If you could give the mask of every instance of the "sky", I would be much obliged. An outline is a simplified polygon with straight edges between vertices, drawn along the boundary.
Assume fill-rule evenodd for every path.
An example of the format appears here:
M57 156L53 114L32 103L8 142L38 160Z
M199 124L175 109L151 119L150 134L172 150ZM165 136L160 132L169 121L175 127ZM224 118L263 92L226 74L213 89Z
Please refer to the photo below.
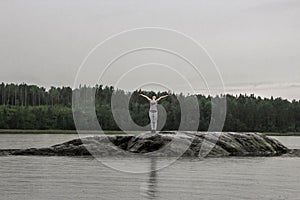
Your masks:
M177 92L194 92L206 94L216 94L222 92L233 94L246 93L268 97L273 96L300 100L300 1L296 0L193 0L189 1L179 0L57 0L0 0L0 82L7 82L36 84L48 88L52 86L76 86L80 84L92 85L96 83L113 85L126 90L142 89L165 90L171 90ZM126 54L111 65L105 70L110 61L128 50L140 47L144 49ZM163 52L158 48L169 49ZM157 49L145 49L150 46ZM190 63L186 62L183 58L187 58ZM176 55L170 52L179 52ZM194 68L191 63L195 64Z

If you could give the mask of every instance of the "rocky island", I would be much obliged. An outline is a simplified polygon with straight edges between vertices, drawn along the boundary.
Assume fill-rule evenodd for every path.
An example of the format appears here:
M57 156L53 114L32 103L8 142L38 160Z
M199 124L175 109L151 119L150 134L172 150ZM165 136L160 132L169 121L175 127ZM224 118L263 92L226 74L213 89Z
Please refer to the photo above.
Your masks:
M287 148L277 140L258 133L238 133L224 132L220 133L210 132L187 132L183 131L179 132L173 131L175 132L161 132L154 134L146 133L139 135L102 135L72 140L64 143L45 148L15 149L6 149L0 150L0 155L25 155L48 156L89 156L93 155L102 156L118 156L135 155L139 154L146 155L148 154L160 156L168 156L197 157L201 156L206 157L241 156L278 156L286 154L292 151Z

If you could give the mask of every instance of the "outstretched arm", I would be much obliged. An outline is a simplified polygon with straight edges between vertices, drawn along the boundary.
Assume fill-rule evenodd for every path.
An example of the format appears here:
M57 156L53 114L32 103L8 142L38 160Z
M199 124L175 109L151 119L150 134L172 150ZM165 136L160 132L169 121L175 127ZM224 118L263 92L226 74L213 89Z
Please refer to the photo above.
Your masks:
M165 95L160 97L155 101L158 101L162 99L167 97L168 96L170 95Z
M152 100L147 96L143 94L138 94L141 96L145 98L150 101Z

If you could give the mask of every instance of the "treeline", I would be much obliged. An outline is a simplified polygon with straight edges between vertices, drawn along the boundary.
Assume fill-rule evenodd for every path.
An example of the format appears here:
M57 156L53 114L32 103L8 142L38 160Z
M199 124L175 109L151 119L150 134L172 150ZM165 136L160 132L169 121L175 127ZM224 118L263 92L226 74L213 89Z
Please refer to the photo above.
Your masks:
M72 102L72 89L69 87L51 87L48 91L43 87L39 87L35 85L28 85L24 83L19 85L15 84L6 84L2 83L0 86L0 105L24 106L35 106L48 105L55 106L53 105L71 106Z
M14 84L6 84L2 83L0 86L0 129L58 129L71 130L75 129L72 112L72 95L74 92L84 101L88 102L92 101L91 94L95 93L95 101L97 117L102 128L106 130L120 130L115 122L111 110L111 98L115 91L113 87L98 85L94 87L81 86L77 89L73 90L69 87L51 87L48 91L44 88L33 85L22 84L18 85ZM300 101L295 101L291 102L280 98L265 98L243 95L236 96L226 95L227 103L227 114L224 127L224 131L246 131L269 132L300 132ZM145 99L137 95L141 92L149 96L155 95L154 92L140 91L135 91L132 93L127 93L118 89L118 95L125 95L128 99L131 95L129 108L131 116L135 123L141 125L145 125L149 123L148 114L149 105ZM188 98L183 95L177 95L169 93L170 96L161 102L167 112L167 120L163 130L176 130L179 126L181 118L180 107L177 97L184 98ZM220 98L201 95L197 95L200 109L200 116L199 131L207 131L211 118L211 102L212 98ZM158 96L166 94L166 92L156 94Z

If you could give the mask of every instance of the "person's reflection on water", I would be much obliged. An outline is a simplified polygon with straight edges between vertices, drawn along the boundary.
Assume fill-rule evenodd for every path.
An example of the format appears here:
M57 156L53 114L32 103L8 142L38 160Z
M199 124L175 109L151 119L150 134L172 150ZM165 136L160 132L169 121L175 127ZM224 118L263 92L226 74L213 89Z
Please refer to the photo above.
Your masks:
M155 157L151 157L150 171L149 175L149 179L147 183L146 182L146 187L142 188L143 190L143 196L144 196L148 199L155 199L157 196L157 178L156 159Z

